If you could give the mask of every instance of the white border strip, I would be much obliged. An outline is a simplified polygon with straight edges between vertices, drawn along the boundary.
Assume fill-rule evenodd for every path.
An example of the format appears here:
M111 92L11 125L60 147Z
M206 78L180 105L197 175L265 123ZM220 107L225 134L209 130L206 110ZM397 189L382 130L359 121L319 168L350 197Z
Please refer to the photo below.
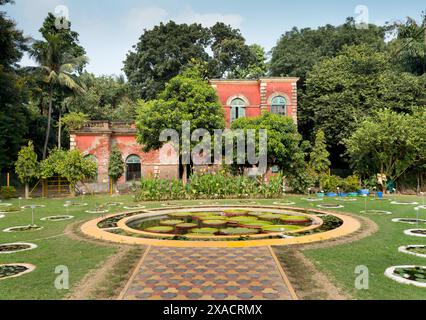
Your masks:
M426 245L409 245L405 246L402 246L398 248L398 251L402 253L408 254L423 258L426 258L426 254L422 254L410 251L408 248L426 248Z
M426 237L426 234L419 234L412 232L418 230L426 231L426 229L422 229L418 228L420 229L415 228L417 229L412 229L406 230L405 229L404 234L410 236L422 237Z
M28 269L24 271L15 275L10 276L6 277L0 278L0 281L16 277L18 277L31 272L35 270L36 268L37 267L31 264L21 263L12 263L10 264L0 264L0 268L2 266L22 266L27 268Z

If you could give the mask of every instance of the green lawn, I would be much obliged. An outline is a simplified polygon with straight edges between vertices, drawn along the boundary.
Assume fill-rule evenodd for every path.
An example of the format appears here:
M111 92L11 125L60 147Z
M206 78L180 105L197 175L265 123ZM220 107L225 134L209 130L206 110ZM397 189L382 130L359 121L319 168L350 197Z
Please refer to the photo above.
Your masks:
M105 196L87 197L83 200L90 206L70 208L68 213L76 217L72 220L60 222L40 221L40 218L55 215L63 215L67 213L63 205L66 200L60 199L56 200L36 199L29 201L22 200L20 205L33 204L43 204L47 207L36 209L36 224L44 226L43 230L31 232L11 233L0 232L0 243L23 242L31 242L40 246L36 250L0 256L0 263L32 263L38 267L34 272L17 278L2 280L0 284L0 299L61 299L70 292L66 290L57 290L54 286L56 266L65 265L69 269L71 287L80 280L92 269L99 265L118 250L114 245L99 246L89 242L73 240L64 235L64 231L69 224L95 218L97 214L90 214L83 212L105 202L123 202L124 205L133 203L131 196L111 197ZM403 217L415 217L414 206L393 205L386 201L368 201L368 209L391 210L394 214L389 216L369 215L379 226L379 231L375 234L357 242L326 249L305 250L305 254L340 287L358 299L426 299L426 289L398 284L386 278L383 274L386 268L393 265L416 264L426 265L426 259L418 258L414 256L398 253L398 246L412 244L426 244L426 239L406 236L403 231L414 227L410 225L390 222L392 218ZM31 210L27 208L24 212L7 214L6 218L0 219L0 230L15 226L28 225L31 221ZM370 289L361 291L354 289L355 266L366 265L370 272ZM334 211L357 213L364 208L364 199L359 199L356 203L341 202L345 207ZM288 196L286 199L296 202L295 206L307 208L315 207L322 202L309 203L300 199L304 196ZM200 201L171 201L175 203L197 206ZM123 206L111 207L110 213L124 211ZM255 200L262 204L272 204L275 200ZM221 200L221 204L235 204L236 200ZM397 197L401 199L423 201L416 197ZM148 203L147 207L159 207L161 203ZM426 219L426 210L420 210L421 218ZM17 205L19 200L4 201ZM323 203L335 203L338 201L329 199Z

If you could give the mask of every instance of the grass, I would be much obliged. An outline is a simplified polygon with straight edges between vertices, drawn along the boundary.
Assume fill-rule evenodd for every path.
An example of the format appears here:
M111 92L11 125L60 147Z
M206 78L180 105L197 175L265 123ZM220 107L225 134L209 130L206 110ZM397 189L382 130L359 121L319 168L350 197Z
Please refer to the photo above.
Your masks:
M31 224L31 209L27 209L22 212L8 213L0 221L0 243L27 242L38 244L38 249L7 255L0 255L0 263L32 263L38 268L33 272L18 278L2 280L0 284L0 299L60 299L69 294L70 290L57 290L54 285L56 277L55 270L57 266L68 266L71 289L88 273L101 264L109 257L117 252L118 248L115 244L99 244L84 240L74 240L64 235L65 230L72 224L96 218L100 214L90 214L84 212L107 202L123 202L123 206L110 206L108 214L125 211L124 206L134 204L131 196L116 197L102 196L87 197L75 200L88 203L87 207L63 207L65 199L51 199L17 200L4 201L15 205L42 204L47 207L35 209L35 223L45 228L39 231L15 233L5 233L1 231L6 228ZM383 276L385 269L394 265L426 265L426 259L398 252L398 247L403 245L426 244L426 238L407 237L402 231L416 227L408 224L391 222L392 218L415 218L414 206L406 205L394 205L387 201L369 201L367 209L392 211L394 215L367 215L379 225L379 231L375 234L359 241L331 248L310 249L303 252L315 265L329 277L332 282L356 299L426 299L426 289L399 284ZM111 287L105 286L100 290L100 296L110 296L128 274L128 266L138 259L134 252L119 265L111 276L115 279ZM356 290L354 285L356 277L355 268L361 264L369 268L369 290ZM360 199L356 202L340 202L345 208L332 210L339 212L349 212L357 214L364 209L364 200ZM279 201L295 201L295 207L314 209L318 203L312 203L302 200L303 196L287 196ZM43 217L66 214L73 215L75 219L64 221L39 221ZM199 206L200 199L191 201L172 201L177 204ZM406 197L400 196L391 198L404 201L415 200L421 204L422 200L417 197ZM161 208L161 202L143 203L148 208ZM211 200L223 204L242 204L235 200ZM271 205L278 200L257 200L259 204ZM420 210L420 218L426 219L426 210ZM328 199L320 203L337 203L332 199ZM207 204L210 200L201 200Z

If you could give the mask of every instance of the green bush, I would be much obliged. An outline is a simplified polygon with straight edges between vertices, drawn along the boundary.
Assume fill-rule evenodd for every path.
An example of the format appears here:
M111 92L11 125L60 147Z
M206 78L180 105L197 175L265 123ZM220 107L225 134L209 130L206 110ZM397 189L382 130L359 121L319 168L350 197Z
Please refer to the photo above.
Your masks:
M269 183L261 182L245 176L235 176L222 172L223 173L200 174L191 175L190 182L186 187L178 180L171 181L152 178L142 178L139 186L134 186L135 197L137 201L160 201L189 199L216 199L235 198L242 199L258 197L267 198L279 198L282 194L282 176L275 176L270 179Z
M7 187L8 186L2 186L0 190L0 194L3 199L10 199L15 197L16 195L16 191L15 187L11 186Z
M324 175L320 175L320 180L322 187L325 192L336 192L339 186L341 192L354 192L358 190L360 186L359 183L359 177L355 175L350 176L346 178L342 178L334 175L322 174Z

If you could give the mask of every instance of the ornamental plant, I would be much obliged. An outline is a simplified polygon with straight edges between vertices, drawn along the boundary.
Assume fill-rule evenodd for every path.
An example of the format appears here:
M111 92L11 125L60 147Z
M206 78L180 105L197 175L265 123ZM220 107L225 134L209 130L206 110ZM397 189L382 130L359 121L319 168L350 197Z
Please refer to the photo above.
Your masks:
M38 177L39 171L39 164L37 160L37 155L34 150L34 146L32 141L29 141L27 146L21 148L20 152L18 154L18 158L15 164L15 171L18 175L21 182L25 184L25 198L28 199L29 197L29 184L31 180Z
M109 159L108 172L108 174L112 181L114 185L114 188L117 189L116 184L118 179L123 175L124 171L124 163L121 151L119 150L117 146L114 145L112 148Z

